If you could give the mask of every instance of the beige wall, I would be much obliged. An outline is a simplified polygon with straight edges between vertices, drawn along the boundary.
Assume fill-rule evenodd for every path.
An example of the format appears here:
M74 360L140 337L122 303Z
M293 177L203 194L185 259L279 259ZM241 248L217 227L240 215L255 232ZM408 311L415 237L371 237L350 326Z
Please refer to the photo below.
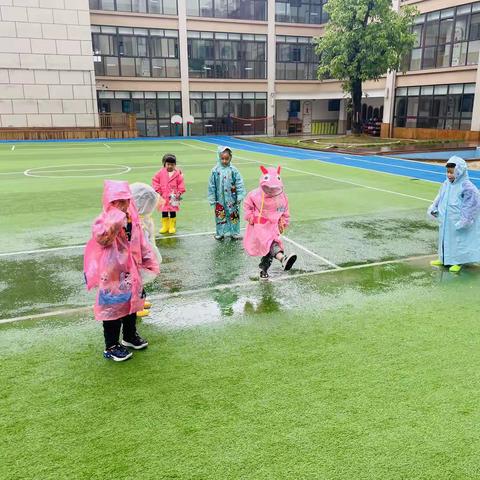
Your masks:
M0 0L0 127L93 127L98 124L89 14L88 7L88 0Z

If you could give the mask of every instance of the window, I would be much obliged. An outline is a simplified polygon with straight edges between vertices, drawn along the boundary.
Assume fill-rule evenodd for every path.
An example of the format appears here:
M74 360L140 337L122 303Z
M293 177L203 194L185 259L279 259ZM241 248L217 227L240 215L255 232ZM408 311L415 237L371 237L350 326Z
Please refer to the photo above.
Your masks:
M396 88L394 123L396 127L420 128L457 129L470 130L473 108L475 84L454 84L452 85L443 85L401 88Z
M92 26L92 36L95 72L97 76L117 76L140 77L173 78L180 78L180 73L178 42L178 32L174 30L166 30L100 26Z
M267 19L267 0L186 0L187 4L187 15L192 16L242 19L264 21Z
M171 117L176 114L182 115L181 102L181 96L179 92L131 92L109 91L97 91L99 112L106 113L133 113L136 115L137 127L140 136L169 136L178 134L177 127L170 123Z
M217 134L261 134L266 132L266 122L267 94L263 93L235 92L190 92L190 108L195 120L192 130L192 135Z
M318 65L318 57L315 52L315 48L314 39L310 37L277 36L276 41L277 57L276 62L276 76L277 80L309 80L316 79L316 72Z
M328 15L324 7L327 2L326 0L276 0L275 5L275 16L277 22L297 23L316 24L322 24L328 22Z
M480 2L432 12L417 17L413 29L415 36L414 46L406 62L410 70L415 70L470 65L477 65L480 52Z
M188 31L188 47L189 73L191 77L196 78L261 79L266 78L266 36L249 34L201 32Z
M93 10L121 11L139 13L146 13L170 15L177 15L178 12L177 7L177 0L90 0L90 9Z

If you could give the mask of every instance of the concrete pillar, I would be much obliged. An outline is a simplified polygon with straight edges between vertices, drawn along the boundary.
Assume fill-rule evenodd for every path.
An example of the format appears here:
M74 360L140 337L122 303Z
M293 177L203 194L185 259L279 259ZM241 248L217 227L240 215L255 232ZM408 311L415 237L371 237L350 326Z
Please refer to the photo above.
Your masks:
M384 108L382 124L381 137L391 137L393 134L393 120L394 110L395 96L396 76L396 72L388 72L386 80L386 84L384 96Z
M341 99L340 101L340 105L338 123L338 134L345 134L346 132L347 117L347 113L346 109L347 103L346 99Z
M267 56L267 77L268 81L267 100L267 115L268 119L267 126L267 134L270 136L275 136L275 130L274 120L275 112L275 88L276 66L276 41L275 18L275 0L268 0L268 17Z
M189 81L188 60L187 37L187 25L186 2L180 1L178 4L179 50L180 63L181 85L182 106L183 128L183 135L187 136L187 123L186 119L190 112Z
M480 132L480 57L477 69L476 76L476 82L474 98L474 102L472 115L472 119L471 130L476 132Z

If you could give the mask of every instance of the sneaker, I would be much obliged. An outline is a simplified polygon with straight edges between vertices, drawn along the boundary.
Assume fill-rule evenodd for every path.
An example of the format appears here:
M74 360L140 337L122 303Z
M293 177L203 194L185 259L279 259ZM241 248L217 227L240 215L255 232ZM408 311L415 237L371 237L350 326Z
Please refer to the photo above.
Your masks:
M224 239L224 236L222 235L214 235L214 238L219 241Z
M121 345L117 344L105 350L103 354L105 359L111 359L116 362L121 362L129 359L132 357L132 353L127 350L126 348Z
M241 240L242 238L243 237L239 234L233 234L231 237L232 240Z
M152 303L150 301L146 300L144 302L144 309L148 309L147 310L151 308L152 307Z
M443 266L443 264L441 260L434 260L430 262L430 265L434 267L439 267Z
M121 343L124 347L128 347L132 348L136 350L140 350L145 348L149 345L147 341L143 339L137 334L134 338L127 341L127 340L123 339Z
M454 265L450 267L449 270L452 273L459 273L461 271L462 267L461 265Z
M282 259L281 264L284 271L289 271L297 260L297 255L293 254L292 255L286 256Z
M137 317L142 318L148 316L150 314L150 310L149 310L145 308L143 310L136 312Z
M260 281L261 280L267 280L269 279L269 275L267 271L263 270L261 270L259 274Z

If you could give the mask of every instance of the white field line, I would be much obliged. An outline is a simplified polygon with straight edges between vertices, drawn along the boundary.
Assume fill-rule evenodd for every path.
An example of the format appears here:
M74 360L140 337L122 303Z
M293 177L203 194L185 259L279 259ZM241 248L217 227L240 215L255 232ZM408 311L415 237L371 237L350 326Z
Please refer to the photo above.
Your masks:
M341 267L330 261L324 257L320 255L317 254L291 239L285 236L282 236L283 239L288 242L307 253L312 256L316 258L321 260L324 263L336 269L340 269Z
M107 165L105 168L99 169L78 169L62 170L40 170L41 167L37 167L40 169L35 171L35 173L45 174L52 173L84 172L95 171L103 171L107 169ZM183 164L179 165L180 169L184 167L202 167L213 168L213 164L203 163L199 163L197 164ZM142 166L136 166L128 167L132 170L143 169L151 169L153 170L161 168L157 165L144 165ZM24 175L24 171L20 172L0 172L0 175ZM245 165L257 163L257 161L250 160L250 161L241 162L237 162L236 165ZM112 168L115 168L115 165L112 165ZM116 166L119 168L121 166Z
M106 147L106 148L111 149L111 146L105 143L102 144Z
M355 182L340 179L311 172L303 170L282 166L282 170L288 170L294 172L326 179L333 181L352 185L367 189L373 190L405 197L423 201L431 203L433 199L428 199L421 197L379 188L366 185ZM235 156L235 158L254 161L255 163L267 165L272 166L277 166L276 164L264 162L259 161L240 156ZM202 147L189 145L192 148L197 148L208 151L213 152L211 149L204 148ZM312 160L316 160L320 161L324 163L330 163L320 159L316 159L312 158ZM353 166L345 166L352 168L358 168ZM380 173L388 173L386 172L377 172ZM391 175L399 176L395 174L391 174ZM187 145L189 144L183 143Z
M14 151L15 149L15 145L13 145L11 149L11 151Z
M0 258L4 257L42 253L67 250L78 249L84 248L86 244L79 244L81 245L76 245L56 247L40 249L30 250L11 252L0 253ZM155 237L158 240L164 240L182 238L194 237L199 236L213 235L216 233L213 231L209 231L207 232L197 232L186 234L172 235L166 236L164 235Z
M270 279L269 281L274 283L289 280L322 275L337 272L362 269L372 267L395 264L435 257L437 255L423 255L419 256L410 257L378 262L366 263L352 266L335 268L313 272L307 272L276 277ZM203 288L187 290L171 293L152 295L148 298L152 300L159 300L204 293L212 291L220 291L249 286L258 285L258 281L251 280L249 281L226 284ZM17 322L71 314L92 310L92 306L86 306L69 309L59 310L38 314L0 319L0 324L4 324Z

